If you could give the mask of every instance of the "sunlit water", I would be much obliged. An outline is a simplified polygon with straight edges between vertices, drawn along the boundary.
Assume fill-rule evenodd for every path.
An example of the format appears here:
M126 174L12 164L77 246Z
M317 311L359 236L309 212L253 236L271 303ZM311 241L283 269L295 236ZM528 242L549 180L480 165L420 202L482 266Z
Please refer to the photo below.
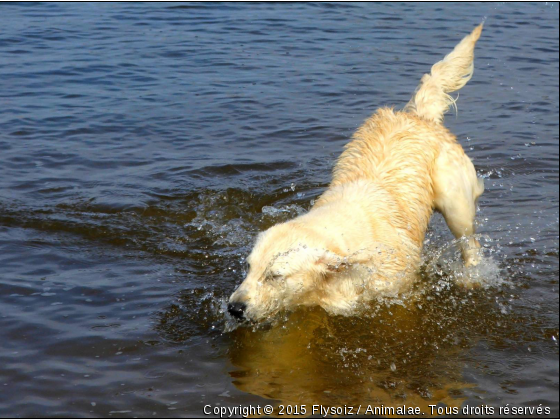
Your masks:
M558 415L558 4L193 4L1 4L0 62L0 416L199 416L205 404L229 406L261 403L413 405L427 412L429 404L547 406ZM486 181L486 191L480 201L479 230L486 255L484 264L469 272L462 268L456 244L440 216L435 216L426 240L422 273L411 294L396 300L373 302L369 310L357 317L331 317L316 307L282 315L265 326L236 328L224 313L225 300L244 277L244 259L257 232L306 211L328 184L333 163L353 131L380 105L404 106L423 73L486 16L486 25L477 49L475 78L460 92L458 117L449 115L446 120ZM459 285L475 281L482 286L471 289Z

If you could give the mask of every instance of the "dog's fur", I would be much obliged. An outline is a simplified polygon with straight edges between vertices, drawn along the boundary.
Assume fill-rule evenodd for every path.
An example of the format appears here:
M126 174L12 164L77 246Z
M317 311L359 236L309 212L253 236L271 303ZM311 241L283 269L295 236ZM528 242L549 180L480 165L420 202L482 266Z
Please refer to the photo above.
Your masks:
M423 241L432 212L436 210L441 212L455 237L464 239L461 243L465 265L476 265L479 261L479 244L473 236L476 202L484 189L482 180L478 179L473 165L454 136L442 125L444 113L456 103L448 93L458 90L466 84L473 74L474 47L483 29L481 24L461 41L450 54L432 67L431 74L424 75L414 95L403 111L381 108L359 128L337 162L331 184L308 213L282 224L275 225L259 235L248 259L249 269L247 277L230 298L229 311L241 319L259 321L282 309L288 309L300 305L319 305L330 313L349 314L362 303L378 295L397 295L410 287L419 265Z

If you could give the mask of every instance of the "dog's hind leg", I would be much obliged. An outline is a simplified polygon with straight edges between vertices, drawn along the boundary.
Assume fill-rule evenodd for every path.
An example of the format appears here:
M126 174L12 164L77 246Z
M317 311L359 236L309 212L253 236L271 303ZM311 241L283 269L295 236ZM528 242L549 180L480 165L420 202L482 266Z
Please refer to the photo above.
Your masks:
M479 242L474 238L475 230L474 222L477 198L484 192L483 180L478 178L474 167L471 161L458 144L451 145L447 144L443 148L436 160L432 175L434 188L434 204L436 209L442 213L448 226L456 238L464 238L460 243L462 255L466 266L477 265L480 260Z

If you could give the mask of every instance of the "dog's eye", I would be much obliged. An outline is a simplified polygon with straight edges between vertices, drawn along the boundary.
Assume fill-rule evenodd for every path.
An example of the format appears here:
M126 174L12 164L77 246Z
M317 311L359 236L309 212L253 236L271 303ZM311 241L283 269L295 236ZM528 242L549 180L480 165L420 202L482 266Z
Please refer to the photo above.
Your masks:
M269 272L266 274L266 278L270 281L278 281L282 280L283 276L279 273L275 272Z

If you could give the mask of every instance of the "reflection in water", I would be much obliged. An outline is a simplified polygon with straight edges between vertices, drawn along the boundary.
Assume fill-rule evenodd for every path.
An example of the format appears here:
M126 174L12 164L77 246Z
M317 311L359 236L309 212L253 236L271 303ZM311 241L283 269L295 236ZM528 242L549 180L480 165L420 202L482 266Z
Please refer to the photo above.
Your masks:
M462 390L474 386L463 379L461 357L476 341L479 336L496 330L501 316L493 299L485 290L470 290L449 285L442 291L440 287L418 292L415 298L406 302L378 303L363 317L330 317L322 309L303 309L286 317L283 321L266 328L238 328L231 333L230 359L237 369L231 372L235 386L243 391L291 404L319 404L334 406L367 404L397 407L403 405L420 407L423 413L430 413L429 404L443 403L451 407L460 407L465 400Z

